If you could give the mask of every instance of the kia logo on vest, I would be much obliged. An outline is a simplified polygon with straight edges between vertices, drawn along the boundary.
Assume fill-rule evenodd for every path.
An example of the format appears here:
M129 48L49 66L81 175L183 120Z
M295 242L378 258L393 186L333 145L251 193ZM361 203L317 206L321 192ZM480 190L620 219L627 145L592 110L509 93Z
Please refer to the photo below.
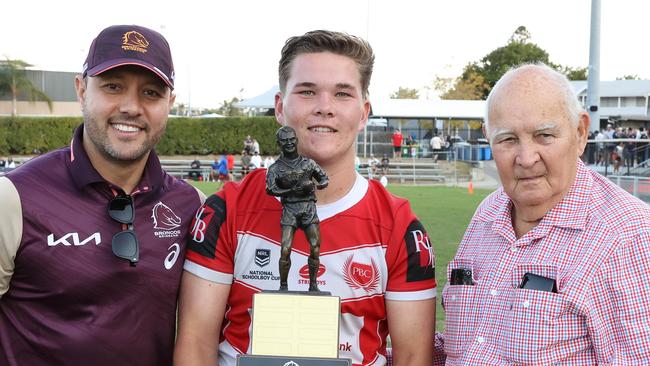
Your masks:
M86 244L89 242L94 241L95 245L99 245L101 242L101 233L97 232L88 237L81 242L78 232L74 232L72 233L68 233L63 236L57 240L54 240L54 234L49 234L47 238L48 246L52 247L62 243L65 246L81 246ZM71 238L72 242L67 241Z

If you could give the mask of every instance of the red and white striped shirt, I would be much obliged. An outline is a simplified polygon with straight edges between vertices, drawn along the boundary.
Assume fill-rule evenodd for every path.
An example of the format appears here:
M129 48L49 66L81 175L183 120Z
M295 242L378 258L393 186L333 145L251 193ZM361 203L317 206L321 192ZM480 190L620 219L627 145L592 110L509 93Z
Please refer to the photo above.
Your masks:
M512 202L502 188L491 194L478 208L447 271L448 282L443 291L443 303L446 313L446 330L444 334L445 365L650 365L650 232L650 207L627 193L604 177L589 170L579 161L576 179L570 190L560 203L548 212L537 226L520 238L516 238L511 221ZM557 293L518 288L523 275L528 272L556 279ZM471 268L475 285L449 285L450 272L456 268Z

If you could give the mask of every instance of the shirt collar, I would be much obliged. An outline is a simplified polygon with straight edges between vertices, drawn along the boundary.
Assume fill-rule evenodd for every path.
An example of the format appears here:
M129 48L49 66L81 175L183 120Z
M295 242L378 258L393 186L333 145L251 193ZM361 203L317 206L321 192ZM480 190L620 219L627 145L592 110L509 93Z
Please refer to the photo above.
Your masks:
M591 189L593 184L593 178L589 173L588 168L578 158L576 176L574 181L568 192L558 204L546 213L538 225L536 231L541 230L540 234L543 235L553 226L577 229L584 229L586 226ZM512 201L501 187L486 199L486 205L482 205L476 215L476 219L486 222L493 222L493 228L497 229L499 228L512 227L511 216Z
M83 146L83 123L75 129L75 131L70 145L69 170L71 177L78 189L81 189L88 185L95 183L108 183L96 170L92 164ZM152 150L146 163L142 177L135 190L144 191L151 191L163 185L163 172L157 154Z

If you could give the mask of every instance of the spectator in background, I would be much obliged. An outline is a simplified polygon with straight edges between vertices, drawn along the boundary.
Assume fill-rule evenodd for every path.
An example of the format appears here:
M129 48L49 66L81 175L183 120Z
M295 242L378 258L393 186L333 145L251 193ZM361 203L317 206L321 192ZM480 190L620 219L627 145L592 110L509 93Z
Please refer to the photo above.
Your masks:
M244 150L248 155L252 155L253 151L254 151L253 140L250 135L247 135L243 143L244 145Z
M235 167L234 156L230 153L226 155L227 164L228 174L228 180L233 181L234 181L234 169Z
M370 154L367 165L368 179L373 179L376 175L377 177L379 163L380 163L378 159L375 158L374 154Z
M399 128L394 130L394 132L392 136L393 156L393 158L397 159L401 159L402 152L401 151L403 140L403 136L400 129Z
M255 139L253 139L253 153L257 153L259 155L261 153L260 148L259 142Z
M628 141L624 143L623 148L624 148L623 153L624 165L629 168L633 167L634 163L635 153L634 149L636 144L634 141ZM629 139L636 139L637 137L636 131L635 131L629 126L627 130L624 134L624 138Z
M454 146L453 140L450 135L447 135L445 138L445 145L447 152L447 160L450 161L452 160L452 157Z
M218 179L219 171L219 167L220 163L218 159L219 158L215 158L213 163L211 163L210 180L211 181L217 181Z
M605 161L605 144L601 141L605 139L605 134L601 131L594 131L597 132L594 139L596 142L596 154L595 163L598 165L604 165Z
M252 156L251 159L251 170L252 170L263 167L262 166L262 159L258 152L256 151L254 151Z
M190 179L196 181L202 180L201 169L201 164L197 157L190 164L190 169L188 173L189 180Z
M443 141L440 137L438 133L436 133L432 138L430 141L430 145L432 149L432 156L435 164L436 161L437 163L439 153L442 151Z
M8 169L14 169L16 167L15 162L14 162L12 157L9 157L8 159L5 167Z
M242 179L248 174L250 169L251 163L251 157L247 151L248 150L244 150L243 149L241 158L242 174Z
M4 157L0 157L0 170L4 170L4 169L6 165L6 161Z
M227 159L223 154L219 160L215 159L214 163L212 164L211 179L213 181L219 181L223 182L228 181L229 177L229 173Z
M387 154L383 154L383 156L381 162L381 169L382 175L386 175L389 174L389 164L390 162L388 157Z
M361 161L359 157L355 155L354 163L356 172L357 171L358 173L360 170Z
M263 167L268 169L275 161L272 156L268 156L264 159L263 163Z
M637 142L636 154L638 163L645 167L647 163L646 162L650 157L650 151L649 146L647 141ZM647 140L649 137L648 133L645 127L640 127L639 132L639 139L643 140Z

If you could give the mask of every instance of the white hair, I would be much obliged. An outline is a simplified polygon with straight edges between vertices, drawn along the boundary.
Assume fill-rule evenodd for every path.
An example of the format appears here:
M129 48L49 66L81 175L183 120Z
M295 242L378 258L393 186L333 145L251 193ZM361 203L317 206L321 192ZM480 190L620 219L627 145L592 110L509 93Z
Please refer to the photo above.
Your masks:
M534 64L526 64L511 68L498 80L488 96L486 103L484 126L487 133L489 122L489 113L491 105L494 101L494 97L504 86L507 82L518 74L523 71L533 70L540 71L547 79L556 84L557 90L561 95L564 100L563 105L567 116L574 126L578 125L580 114L585 111L566 76L543 63L539 62Z

